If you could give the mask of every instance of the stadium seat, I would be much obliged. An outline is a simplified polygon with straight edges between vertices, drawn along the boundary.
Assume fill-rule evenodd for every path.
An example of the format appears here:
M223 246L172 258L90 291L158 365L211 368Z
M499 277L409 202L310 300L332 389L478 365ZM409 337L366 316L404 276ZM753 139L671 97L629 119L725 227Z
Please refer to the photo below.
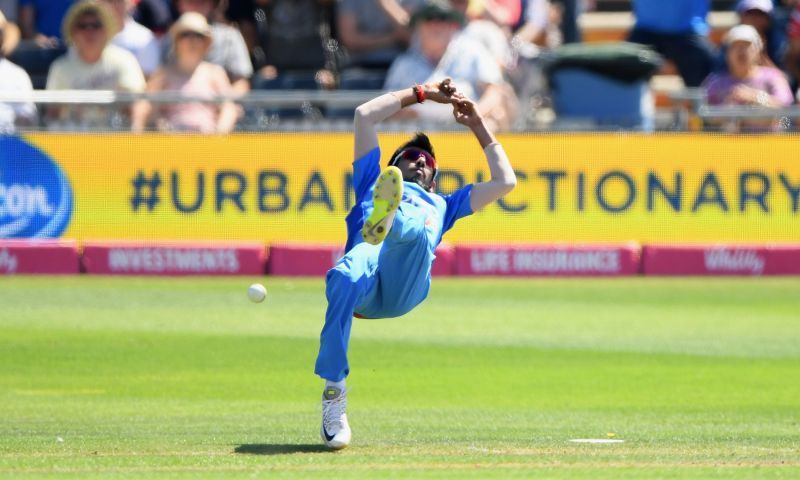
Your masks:
M387 71L383 69L349 68L341 71L339 78L339 90L378 90L382 89L386 77ZM354 108L337 108L335 109L329 109L326 113L326 117L331 118L349 118L353 116L354 112Z
M299 71L286 71L271 79L256 78L253 82L253 88L256 90L317 90L319 86L316 80L316 71L308 70L303 70ZM262 115L273 116L280 118L301 118L309 115L309 109L285 108L273 108L260 112ZM310 106L312 110L316 107Z
M10 56L9 60L24 69L30 75L34 90L45 89L50 66L56 59L66 53L66 48L43 49L29 42L22 42L14 51Z
M631 83L615 80L605 76L577 68L568 68L552 73L551 80L554 107L560 123L575 127L579 124L585 124L585 128L596 129L632 128L640 130L652 131L654 127L654 100L647 80L641 80Z

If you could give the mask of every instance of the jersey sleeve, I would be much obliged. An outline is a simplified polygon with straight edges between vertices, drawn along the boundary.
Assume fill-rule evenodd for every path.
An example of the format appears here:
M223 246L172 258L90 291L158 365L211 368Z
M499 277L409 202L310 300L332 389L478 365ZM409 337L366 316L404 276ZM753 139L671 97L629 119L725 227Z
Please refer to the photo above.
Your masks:
M380 173L380 148L376 147L360 158L353 162L353 187L356 197L356 204L360 203L377 179Z
M473 213L470 203L471 192L473 185L469 184L450 195L443 196L447 206L444 221L442 234L452 228L456 221Z

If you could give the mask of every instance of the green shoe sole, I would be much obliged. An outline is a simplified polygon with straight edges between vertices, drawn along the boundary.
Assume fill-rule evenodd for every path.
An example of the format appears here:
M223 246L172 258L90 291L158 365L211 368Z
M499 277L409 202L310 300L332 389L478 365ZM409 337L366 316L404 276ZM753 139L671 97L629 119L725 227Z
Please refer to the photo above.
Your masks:
M374 209L362 228L362 236L365 242L375 245L380 244L389 233L397 209L402 198L403 184L402 174L396 166L389 166L381 173L376 182L373 194L373 201Z

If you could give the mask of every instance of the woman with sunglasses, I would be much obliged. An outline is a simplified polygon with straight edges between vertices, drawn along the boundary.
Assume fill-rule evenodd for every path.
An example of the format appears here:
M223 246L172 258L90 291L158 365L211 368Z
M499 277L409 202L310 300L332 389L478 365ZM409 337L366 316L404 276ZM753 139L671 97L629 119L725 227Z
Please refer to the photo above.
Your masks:
M489 130L474 101L461 96L449 79L384 94L357 107L354 121L355 151L353 166L353 186L356 196L355 205L346 218L348 237L344 255L326 275L326 293L328 304L315 371L324 381L321 437L329 448L343 448L349 444L352 435L347 421L345 377L350 373L347 354L352 318L390 318L406 314L425 299L429 291L434 252L443 235L458 220L501 198L513 189L516 183L515 174L503 149ZM472 131L484 152L491 175L489 181L468 185L449 195L440 195L434 190L438 166L431 142L425 134L418 133L389 156L387 168L380 172L380 152L375 124L392 116L404 108L427 100L452 105L455 120Z
M214 97L230 95L233 93L231 84L225 71L222 67L204 60L212 42L211 28L203 15L193 12L183 13L170 30L175 55L173 61L157 69L149 81L147 87L148 92L172 91L178 96L207 98L211 101ZM156 123L159 130L171 131L225 134L231 132L235 126L239 114L238 107L232 102L216 103L196 101L182 101L178 103L167 104L160 108ZM140 102L134 109L133 131L143 131L152 110L150 102Z
M145 79L137 60L131 53L110 43L116 29L115 22L107 6L94 0L84 0L73 5L67 13L63 24L64 36L69 46L68 52L53 63L49 71L46 89L51 90L110 90L139 93L145 89ZM60 121L62 127L83 129L106 127L113 124L116 110L110 107L92 107L77 106L71 107L53 107L49 109L48 115L50 119Z

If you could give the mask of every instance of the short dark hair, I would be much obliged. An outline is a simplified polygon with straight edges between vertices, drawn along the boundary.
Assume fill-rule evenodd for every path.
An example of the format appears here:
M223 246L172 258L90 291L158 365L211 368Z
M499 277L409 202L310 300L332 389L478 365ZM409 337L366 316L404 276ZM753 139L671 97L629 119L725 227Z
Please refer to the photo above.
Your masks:
M431 155L435 159L435 154L429 138L424 132L416 132L412 139L403 144L394 152L389 160L388 165L393 165L396 158L402 151L408 148L417 148L425 151Z
M453 7L448 0L428 0L418 7L411 17L410 25L413 29L420 21L433 20L445 21L459 24L460 26L464 26L465 20L464 15Z

